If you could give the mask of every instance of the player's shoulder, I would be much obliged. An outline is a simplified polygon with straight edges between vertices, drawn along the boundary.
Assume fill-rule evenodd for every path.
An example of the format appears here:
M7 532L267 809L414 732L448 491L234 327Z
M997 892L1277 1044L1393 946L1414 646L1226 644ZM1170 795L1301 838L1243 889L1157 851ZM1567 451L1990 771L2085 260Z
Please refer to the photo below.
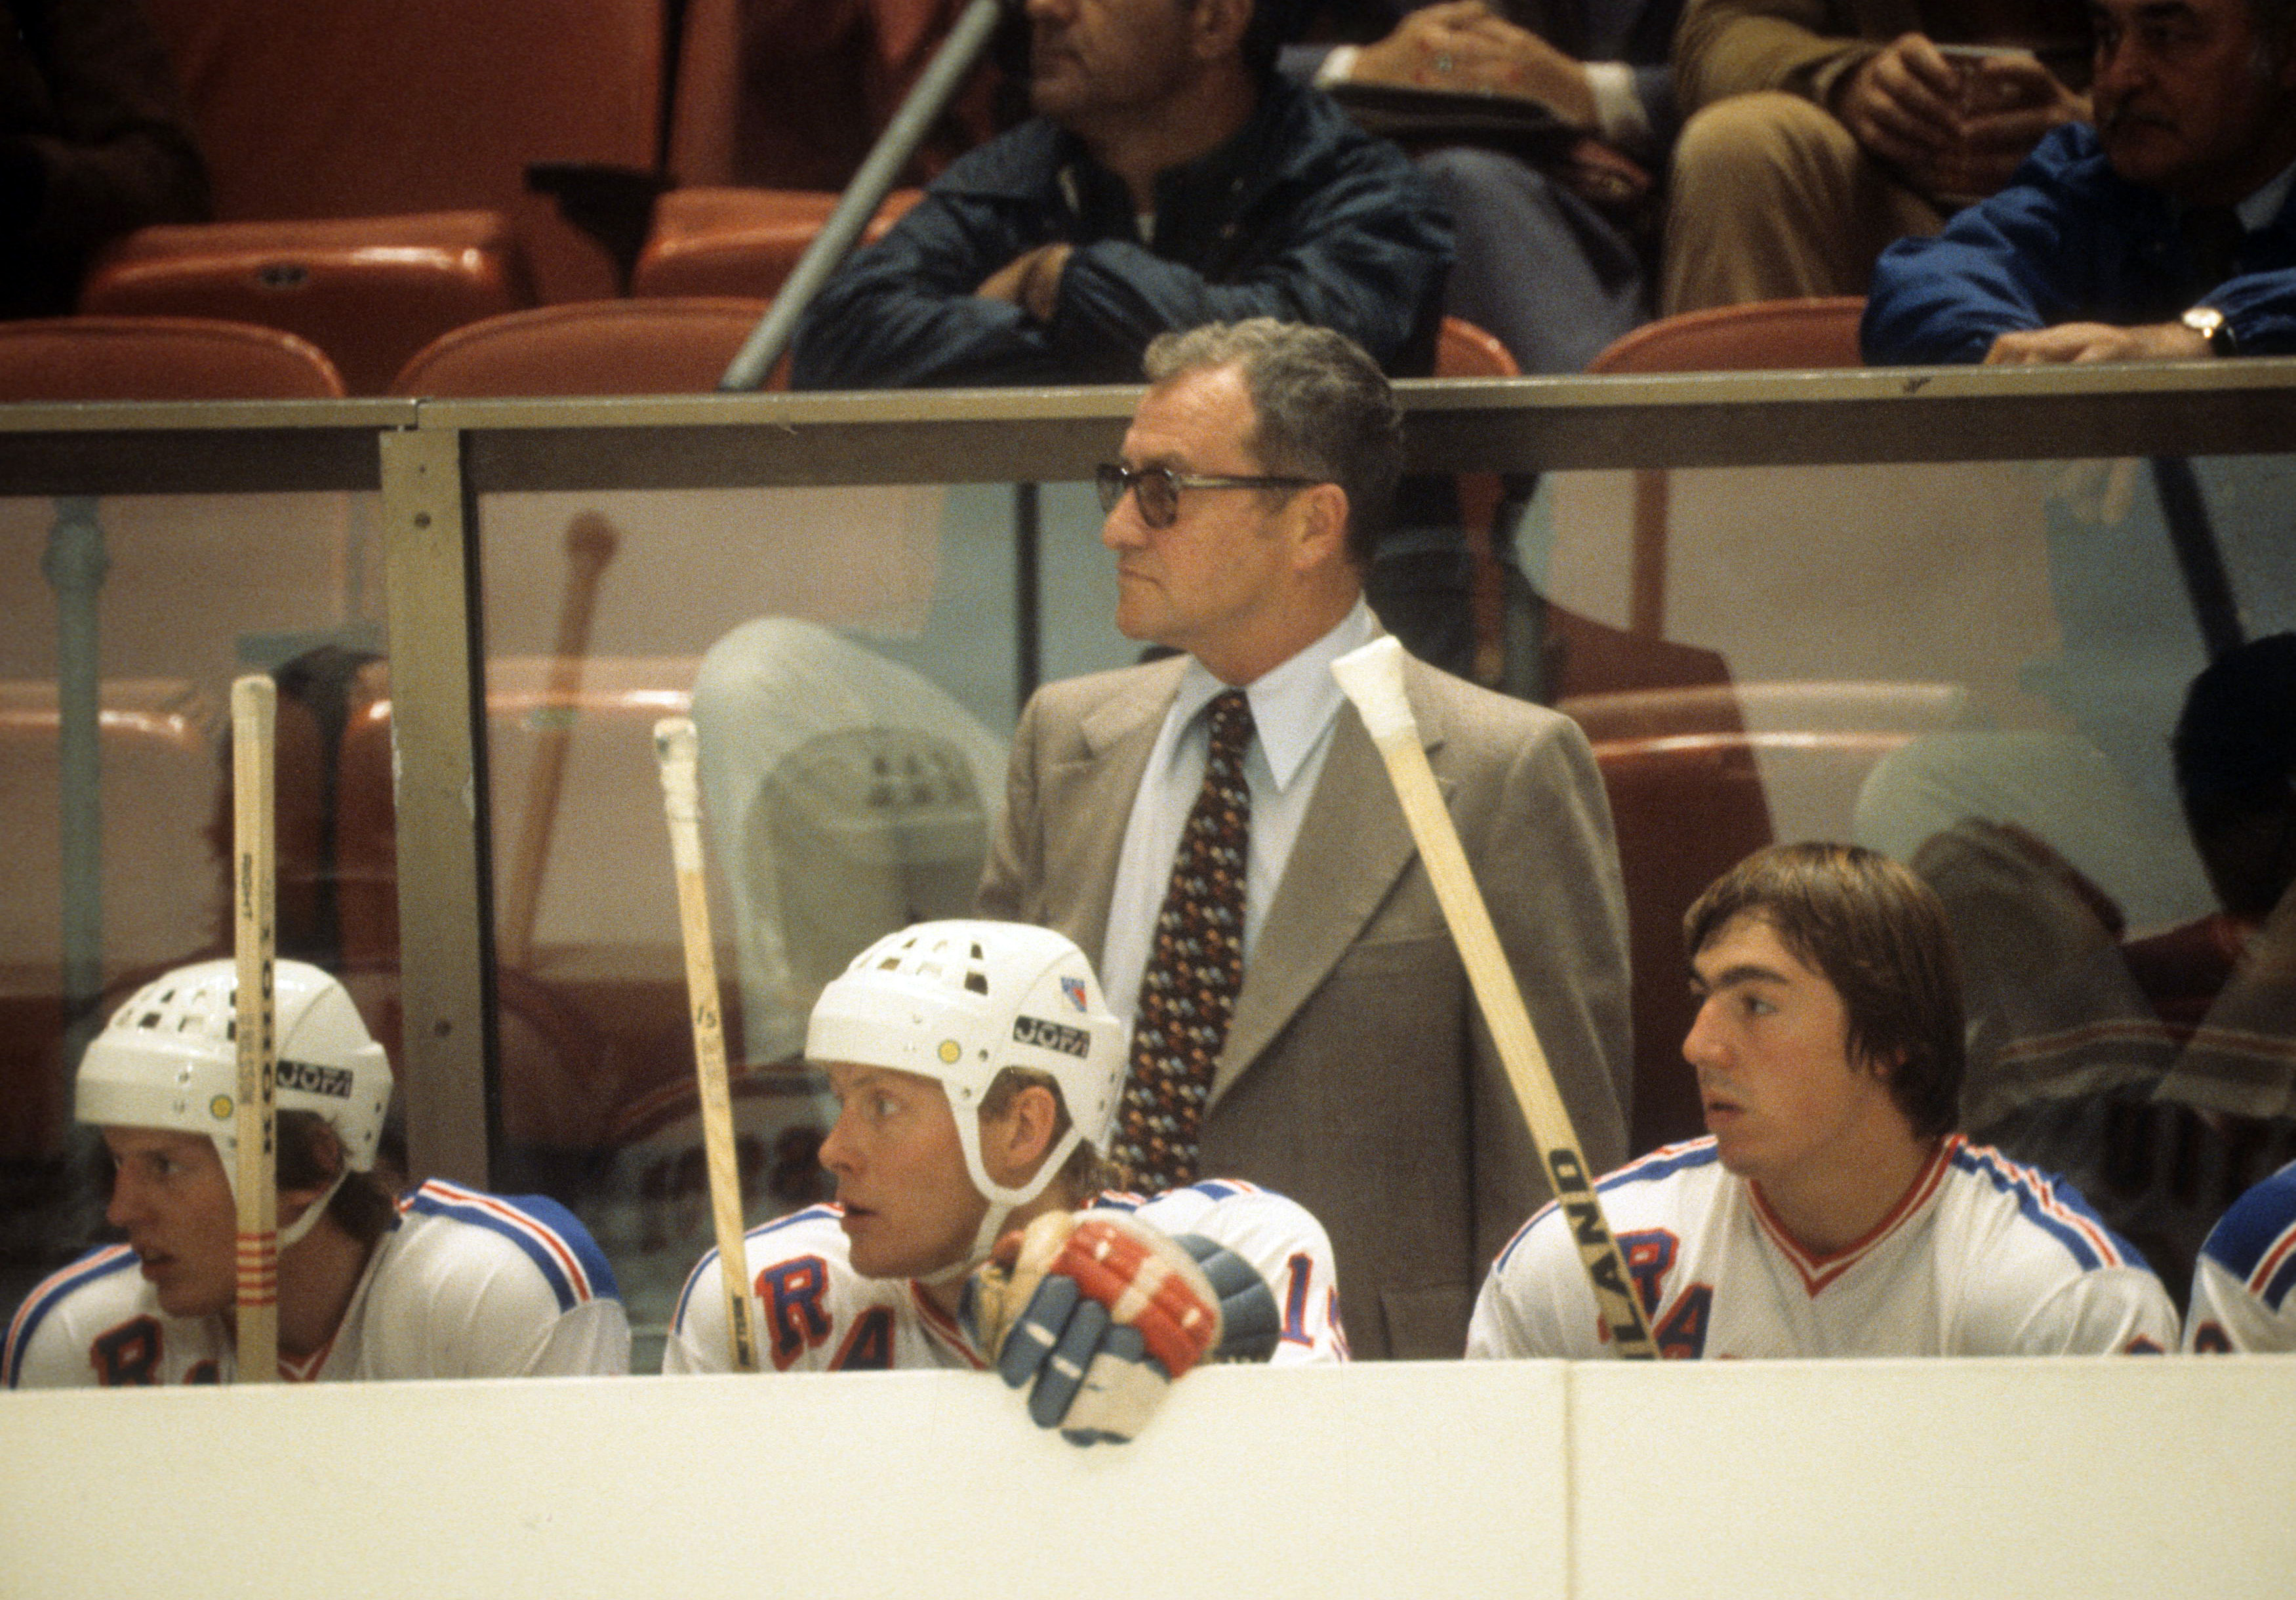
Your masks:
M1152 1195L1116 1191L1104 1192L1090 1202L1087 1210L1115 1210L1133 1214L1168 1235L1211 1229L1216 1232L1279 1230L1297 1236L1302 1244L1327 1244L1322 1225L1302 1204L1275 1191L1240 1178L1210 1177Z
M787 1263L808 1259L820 1260L826 1270L840 1276L850 1273L849 1243L840 1226L841 1208L833 1202L821 1202L750 1227L744 1235L746 1276L753 1283L762 1275ZM714 1247L705 1251L688 1274L672 1309L672 1326L682 1325L697 1304L705 1310L714 1303L713 1290L720 1277L719 1251Z
M2137 1248L2114 1233L2070 1182L2054 1173L2014 1160L1996 1148L1954 1135L1948 1144L1945 1202L1941 1210L1955 1247L1966 1252L1972 1267L2034 1268L2046 1264L2073 1273L2103 1272L2126 1268L2150 1272Z
M1715 1186L1734 1181L1720 1163L1716 1142L1710 1136L1660 1147L1600 1177L1595 1185L1613 1236L1710 1203ZM1560 1203L1550 1200L1527 1220L1498 1254L1492 1270L1500 1275L1557 1251L1574 1263L1578 1259L1570 1218Z
M2291 1163L2245 1192L2224 1214L2211 1229L2203 1246L2203 1254L2276 1307L2296 1284L2296 1163Z
M541 1195L499 1196L435 1177L424 1182L400 1201L400 1227L387 1246L395 1267L460 1274L472 1263L487 1259L524 1265L547 1288L562 1312L594 1301L619 1299L611 1267L585 1226L562 1204Z
M16 1388L25 1374L25 1363L43 1331L53 1330L85 1314L106 1314L129 1307L138 1295L142 1281L136 1271L139 1258L125 1244L111 1244L93 1250L37 1283L15 1310L0 1349L0 1387Z

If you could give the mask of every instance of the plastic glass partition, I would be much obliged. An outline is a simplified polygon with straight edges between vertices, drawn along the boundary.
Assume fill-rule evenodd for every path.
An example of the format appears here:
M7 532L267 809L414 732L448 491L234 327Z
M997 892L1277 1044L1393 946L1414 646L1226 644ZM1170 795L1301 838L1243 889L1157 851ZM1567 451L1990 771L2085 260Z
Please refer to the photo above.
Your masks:
M961 910L1001 791L1001 748L1028 684L1128 661L1087 477L1115 448L1135 395L1122 390L424 405L380 413L308 407L299 444L204 409L175 432L74 407L0 433L0 493L24 496L286 484L341 501L357 529L322 581L292 576L322 541L271 533L265 583L295 594L225 609L195 591L128 626L119 677L180 631L208 678L320 647L340 688L329 836L344 970L384 973L402 1019L370 1013L396 1051L413 1168L558 1195L584 1215L620 1271L643 1342L707 1239L675 908L648 735L656 716L692 710L724 757L705 781L716 931L754 1222L816 1192L817 1087L791 1061L812 990L882 925ZM2126 1188L2118 1221L2172 1257L2241 1176L2258 1177L2285 1143L2270 984L2234 992L2243 1046L2226 1072L2203 995L2163 1017L2148 936L2219 937L2160 754L2189 677L2230 643L2289 628L2290 498L2278 488L2296 438L2296 373L2261 363L2080 373L1870 373L1408 386L1414 453L1424 468L1538 475L1529 507L1503 539L1522 576L1503 609L1505 685L1578 716L1597 747L1617 817L1636 940L1638 1147L1698 1130L1677 1048L1685 1018L1674 927L1691 894L1747 849L1773 838L1861 837L1915 860L1956 900L1982 1062L2009 1065L1973 1083L1972 1125L2090 1185ZM184 913L142 958L183 959L214 932ZM192 784L163 806L178 833L205 825L211 792ZM8 501L19 562L53 503ZM388 568L390 661L378 668L374 575ZM198 546L184 570L240 571L239 559ZM312 484L318 437L340 448ZM2202 455L2185 478L2152 463Z

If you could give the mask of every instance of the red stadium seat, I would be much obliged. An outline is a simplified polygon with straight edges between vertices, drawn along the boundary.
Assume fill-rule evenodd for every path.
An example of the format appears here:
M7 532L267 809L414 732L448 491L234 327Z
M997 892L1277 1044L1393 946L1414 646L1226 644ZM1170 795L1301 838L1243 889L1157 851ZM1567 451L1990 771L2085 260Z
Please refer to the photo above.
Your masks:
M343 396L345 384L328 357L307 341L273 328L205 319L84 316L0 323L0 401L209 400L250 398L332 398Z
M776 295L840 198L828 192L697 187L672 190L657 200L652 234L638 257L631 292L640 296L750 296L769 299ZM862 245L875 241L920 198L922 191L906 188L889 194L863 234Z
M527 168L538 163L590 163L652 172L660 167L665 0L572 0L475 7L451 0L340 0L318 8L276 0L145 0L168 49L211 173L218 224L150 231L126 240L91 273L79 308L224 316L285 326L327 349L354 393L379 392L413 352L447 327L531 302L601 297L618 286L610 256L527 185Z
M504 217L488 210L391 217L146 227L118 242L100 257L83 288L79 307L86 313L120 316L194 316L263 324L295 333L331 354L350 393L380 394L408 357L447 329L534 302L530 276L521 248Z
M493 318L447 333L410 359L390 387L397 395L440 397L569 396L710 392L768 308L767 301L726 298L601 301L535 308Z

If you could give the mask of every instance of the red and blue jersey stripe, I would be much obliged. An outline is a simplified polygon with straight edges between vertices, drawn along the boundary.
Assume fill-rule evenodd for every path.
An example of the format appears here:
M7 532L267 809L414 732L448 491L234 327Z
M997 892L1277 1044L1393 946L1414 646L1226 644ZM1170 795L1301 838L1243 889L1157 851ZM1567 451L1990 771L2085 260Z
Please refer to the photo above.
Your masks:
M611 1265L583 1225L560 1203L543 1196L499 1197L439 1179L430 1179L400 1202L403 1213L444 1217L488 1229L511 1241L535 1264L551 1287L562 1312L594 1300L619 1298Z
M2127 1265L2146 1267L2139 1251L2112 1232L2071 1185L2040 1169L2014 1162L1988 1146L1969 1145L1956 1134L1950 1161L1956 1168L1987 1181L1997 1191L2014 1197L2021 1215L2063 1246L2085 1271Z
M37 1284L18 1309L8 1328L4 1346L0 1348L0 1387L18 1387L22 1360L36 1332L49 1313L67 1297L84 1285L116 1273L134 1268L139 1260L135 1251L124 1243L98 1248Z
M2223 1216L2209 1235L2202 1251L2246 1284L2249 1292L2276 1314L2296 1285L2296 1164L2291 1164L2248 1191Z

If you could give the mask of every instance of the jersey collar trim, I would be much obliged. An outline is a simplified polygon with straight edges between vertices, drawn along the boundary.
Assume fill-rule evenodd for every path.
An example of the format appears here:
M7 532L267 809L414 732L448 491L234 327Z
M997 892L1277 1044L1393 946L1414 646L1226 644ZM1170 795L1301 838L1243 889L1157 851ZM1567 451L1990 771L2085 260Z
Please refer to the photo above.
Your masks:
M1858 1265L1923 1210L1939 1191L1954 1154L1964 1142L1959 1133L1942 1139L1904 1194L1866 1235L1832 1254L1815 1252L1798 1243L1770 1208L1756 1182L1747 1185L1752 1212L1760 1229L1799 1275L1807 1294L1813 1299Z

